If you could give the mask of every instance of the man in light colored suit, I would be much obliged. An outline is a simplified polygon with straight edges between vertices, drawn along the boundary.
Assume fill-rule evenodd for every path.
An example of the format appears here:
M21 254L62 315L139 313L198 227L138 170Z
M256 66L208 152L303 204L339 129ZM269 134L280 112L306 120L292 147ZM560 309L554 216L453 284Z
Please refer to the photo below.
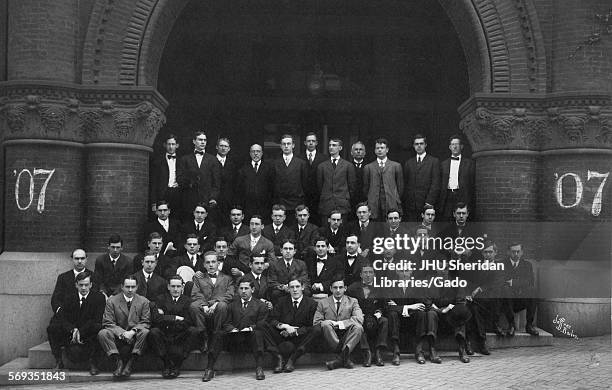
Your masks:
M413 139L413 146L417 155L406 161L403 172L405 187L403 202L405 215L404 220L409 221L417 221L424 206L435 206L438 199L440 188L440 172L439 159L426 153L426 137L420 134L416 134Z
M375 141L375 152L377 159L364 167L364 183L363 187L364 193L367 197L369 206L372 213L372 219L384 221L388 209L396 209L401 210L401 197L403 192L404 182L401 164L386 158L389 151L388 141L384 138L380 138Z
M269 240L262 236L263 224L263 218L257 214L251 217L249 225L250 234L237 237L230 246L228 252L228 256L234 258L230 267L230 271L235 280L250 272L250 259L252 255L262 256L267 259L266 269L272 263L276 261L274 250L274 244Z
M351 210L351 200L355 197L356 189L356 177L354 165L341 158L339 154L342 149L342 142L339 138L334 138L329 141L329 150L330 158L321 163L317 168L317 186L320 192L319 209L319 214L322 219L322 225L325 225L327 217L332 210L339 210L345 219Z
M346 288L343 279L338 278L332 282L331 287L332 296L319 301L313 320L313 325L316 326L320 325L325 339L329 345L336 353L340 352L336 359L326 362L326 367L330 370L343 366L347 368L354 368L354 365L350 358L350 354L359 343L363 333L363 314L356 299L345 295Z
M145 348L150 326L150 311L149 302L146 298L136 294L137 287L137 280L131 276L126 276L122 283L122 292L107 299L102 322L103 329L98 334L98 339L104 351L114 362L115 369L113 373L113 377L130 377L136 359L141 356ZM130 357L125 366L120 355L119 348L130 350Z

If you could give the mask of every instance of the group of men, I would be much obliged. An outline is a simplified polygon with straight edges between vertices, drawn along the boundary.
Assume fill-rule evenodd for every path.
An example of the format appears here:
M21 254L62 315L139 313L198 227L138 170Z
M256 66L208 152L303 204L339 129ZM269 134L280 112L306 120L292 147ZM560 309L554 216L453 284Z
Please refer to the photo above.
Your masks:
M535 311L533 270L530 263L523 259L523 245L514 242L509 248L509 257L501 260L494 241L486 241L481 251L450 251L434 250L423 245L429 236L454 237L485 236L468 220L469 205L459 202L453 209L454 221L439 229L434 222L436 211L433 205L424 205L419 223L402 223L402 213L396 209L386 210L386 222L374 221L370 202L356 204L356 220L345 224L343 212L334 209L329 212L326 225L319 227L310 222L309 208L301 203L294 208L296 224L286 225L287 209L282 203L271 206L271 224L264 225L264 217L255 214L243 225L244 209L230 205L228 226L217 229L207 218L209 204L199 203L193 207L193 219L184 223L178 233L172 234L169 203L164 201L156 204L158 231L149 232L146 251L132 260L122 253L123 242L117 234L109 238L107 253L97 258L93 273L84 267L88 258L81 248L72 252L73 269L59 276L52 298L53 317L48 329L49 341L59 369L63 366L62 347L85 354L89 360L91 374L95 375L103 353L112 361L115 377L130 377L136 359L149 349L162 361L162 377L177 378L183 361L194 348L207 354L207 364L202 381L214 379L216 362L222 349L246 348L254 354L257 379L264 379L263 356L266 351L275 357L274 373L292 372L298 359L322 336L328 349L336 353L336 358L325 363L328 369L355 367L350 354L356 349L361 350L363 366L383 365L386 350L392 353L392 364L400 365L400 339L407 338L414 342L416 362L424 365L426 354L432 363L442 363L434 347L439 328L449 328L456 339L460 360L467 363L472 350L470 339L475 339L481 352L487 355L486 332L488 326L500 336L514 336L514 312L527 308L527 332L537 336L533 323ZM478 259L503 263L503 272L461 272L451 275L443 270L424 271L418 265L428 260L445 258L468 262ZM395 280L425 279L437 273L447 278L457 276L467 281L467 288L380 287L374 281L374 277ZM413 253L387 248L381 255L374 253L374 239L405 235L420 237L421 246ZM395 270L390 265L408 259L415 262L417 268ZM505 333L497 323L501 310L509 325ZM374 261L388 266L374 268Z

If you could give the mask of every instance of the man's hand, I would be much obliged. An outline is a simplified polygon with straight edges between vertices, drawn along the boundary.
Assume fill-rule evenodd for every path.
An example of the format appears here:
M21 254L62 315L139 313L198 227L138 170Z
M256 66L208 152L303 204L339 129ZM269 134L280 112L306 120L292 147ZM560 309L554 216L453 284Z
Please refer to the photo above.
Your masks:
M378 311L374 313L374 316L378 319L380 319L382 315L382 313Z
M79 328L74 328L72 334L71 343L74 344L83 344L80 337L80 333L78 329Z
M216 200L212 199L209 200L209 205L214 207L214 206L218 205L217 204Z
M237 268L233 267L230 271L233 277L234 276L240 276L240 277L244 275L244 273Z
M202 303L201 308L202 310L205 315L208 315L210 311L210 308L207 306L203 304Z
M176 251L177 250L174 246L174 243L173 242L169 242L167 246L165 251L174 250Z
M425 305L422 303L414 303L416 304L407 305L409 310L419 311L423 311L425 309Z
M176 315L178 316L175 316L175 320L178 321L184 321L184 317L180 316Z
M209 308L209 314L211 314L212 315L215 311L218 304L218 302L216 302L211 306Z
M324 289L322 283L313 283L312 288L312 290L317 291L323 291Z
M505 281L511 288L512 286L513 279L508 279L510 280Z
M125 332L121 335L126 342L131 343L134 341L133 339L136 333L134 330L130 330Z
M264 303L266 306L268 310L272 310L273 309L273 305L272 302L266 300L262 298L259 300Z
M475 297L475 296L483 291L481 288L482 287L478 287L476 288L475 288L471 294L471 298Z
M393 306L397 306L396 302L392 300L389 300L387 303L388 305Z
M440 311L445 314L446 313L447 313L454 308L454 305L452 304L448 304L445 308Z
M158 308L158 310L157 308L158 314L163 315L164 315L164 311L162 309Z
M235 333L240 331L236 328L235 328L231 330L230 333Z
M251 332L253 331L251 327L246 327L242 329L241 328L240 332Z
M285 329L289 336L297 336L298 328L293 326L287 325Z

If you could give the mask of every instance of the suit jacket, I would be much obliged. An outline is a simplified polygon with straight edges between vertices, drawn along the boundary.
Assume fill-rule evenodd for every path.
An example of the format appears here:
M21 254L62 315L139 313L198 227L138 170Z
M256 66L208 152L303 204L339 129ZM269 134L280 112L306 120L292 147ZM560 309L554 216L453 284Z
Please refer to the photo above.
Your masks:
M320 191L319 212L320 215L328 215L332 210L337 210L346 215L350 213L351 209L351 201L355 196L357 190L357 186L355 170L353 165L340 157L335 168L329 158L317 166L317 187Z
M196 225L195 220L191 219L181 225L181 248L186 241L187 234L194 234L198 237L200 245L200 251L203 253L214 249L214 243L217 236L217 229L215 225L207 219L203 223L199 231L196 230Z
M144 229L144 238L143 242L147 241L149 235L154 232L161 234L163 241L163 246L160 253L165 253L167 246L169 242L173 242L174 246L177 250L181 250L181 226L177 218L169 217L169 229L170 230L166 231L159 222L157 218L153 221L146 223Z
M168 187L169 175L169 169L167 161L166 152L155 156L151 162L150 168L151 188L151 203L156 203L158 200L163 199L165 192ZM177 158L175 163L176 169L176 176L179 177L179 163Z
M238 167L236 161L228 155L223 166L215 156L213 156L217 162L220 173L220 195L218 199L216 199L222 211L229 211L229 207L235 203L235 189ZM223 217L225 217L224 213Z
M181 295L175 304L174 300L167 290L164 294L157 296L154 303L151 303L152 323L152 327L159 328L167 332L180 332L186 330L189 326L193 326L194 322L190 312L191 299L185 295ZM180 316L185 319L182 321L177 321L175 316ZM163 314L159 313L158 309L162 310Z
M370 292L368 298L365 298L363 287L365 285L360 281L351 284L347 289L346 294L358 300L359 306L365 316L373 316L376 311L385 312L386 304L386 299L384 299L384 293L374 286L370 286Z
M319 237L323 237L328 239L329 244L335 249L337 254L342 248L344 248L346 244L346 239L347 233L344 226L341 225L337 231L334 235L329 226L321 227L318 229L317 234Z
M317 307L317 302L311 298L304 296L298 306L297 310L294 309L292 296L282 296L274 307L269 318L270 324L275 328L279 323L292 325L291 326L298 327L298 336L307 333L313 326L313 320Z
M140 295L146 298L150 301L154 301L158 296L164 294L165 291L167 291L167 283L165 279L157 274L153 273L148 283L147 283L143 272L142 270L137 272L132 275L137 280L138 284L136 294Z
M228 332L234 329L243 329L247 327L251 327L255 329L258 323L266 320L268 313L267 306L258 299L251 298L245 311L242 307L242 300L237 297L230 305L227 320L223 326L223 329Z
M459 192L457 196L457 202L465 202L473 211L473 204L472 200L475 182L475 165L471 159L461 156L458 175ZM440 165L441 177L439 203L438 209L444 211L446 204L447 194L450 172L450 164L451 160L450 158L443 161Z
M355 220L357 221L352 221L347 224L345 229L348 234L356 234L359 238L360 246L362 250L368 249L372 247L373 243L373 239L378 236L382 224L380 222L376 222L372 220L369 220L368 224L362 232L359 220Z
M294 258L289 269L287 269L285 261L282 259L270 264L268 271L268 277L270 286L269 289L275 289L281 285L288 284L292 275L301 281L303 286L305 286L305 295L309 295L309 288L310 284L309 280L307 267L304 261Z
M295 235L296 243L296 256L298 256L303 260L307 254L308 248L314 246L315 240L318 236L318 227L312 223L308 222L300 233L299 229L297 224L292 227L292 229Z
M437 202L440 191L440 171L439 160L435 157L427 153L422 162L417 165L417 157L413 156L405 163L403 172L404 176L404 192L403 201L405 214L419 216L426 202L435 207Z
M356 186L357 190L354 199L352 199L352 204L353 210L358 203L362 202L367 201L367 196L364 195L364 191L362 189L364 188L363 183L364 169L368 162L364 159L361 164L354 163L356 162L351 157L350 163L354 166L355 170L356 178Z
M281 248L282 242L289 239L294 240L296 239L295 233L290 227L285 224L283 224L277 235L276 233L275 235L273 223L265 226L262 232L262 235L269 240L274 244L275 255L280 257L281 253Z
M285 162L282 156L278 159L274 161L274 178L275 182L274 189L274 202L286 206L288 210L293 210L299 205L304 203L305 199L305 189L308 184L308 163L294 154L289 166L286 166Z
M320 274L317 274L317 255L314 253L310 253L306 259L308 273L311 284L320 283L323 285L323 291L317 291L312 293L323 293L330 294L330 287L333 280L337 277L344 277L344 267L338 259L329 255L326 260Z
M61 306L67 299L67 297L73 294L76 289L76 280L73 269L58 275L54 289L51 298L51 304L53 312L56 313ZM86 272L91 275L93 274L90 270L86 269L82 272ZM96 277L92 276L92 280Z
M155 268L154 273L161 276L162 278L166 278L175 274L178 267L175 258L171 258L160 253L157 258L157 265ZM133 273L137 273L143 269L142 265L142 261L144 257L144 254L139 254L134 257L133 262Z
M211 279L206 272L203 276L194 275L193 280L193 288L191 294L192 301L201 305L211 306L216 302L222 302L228 304L231 302L234 296L234 283L233 278L220 272L219 271L215 284L213 284Z
M266 216L270 214L272 203L274 184L274 176L275 174L274 165L266 161L261 160L256 173L250 161L241 167L238 172L237 191L238 198L237 202L243 205L245 215L249 217L255 214Z
M80 306L80 295L75 288L72 294L68 295L62 306L61 310L57 313L57 317L66 333L70 333L74 327L78 329L82 339L95 335L98 333L102 326L102 316L105 310L106 300L102 293L95 291L90 291L85 301Z
M512 293L512 297L531 298L535 297L535 284L532 263L524 259L520 260L516 268L513 267L510 258L505 258L503 262L504 266L504 281L512 279L512 287L507 287ZM490 272L500 272L498 271L487 271Z
M102 324L103 328L111 330L116 337L119 337L123 332L134 329L150 329L150 307L149 302L145 297L135 294L132 300L131 306L129 310L123 292L109 298L106 302L105 310L103 315Z
M226 238L229 246L236 238L240 236L247 235L251 232L248 223L243 222L238 230L237 234L234 233L234 226L230 224L229 226L225 226L224 228L220 229L218 236Z
M264 274L260 275L260 279L258 283L254 277L252 272L249 271L248 273L245 273L244 280L250 281L254 281L255 289L254 287L253 296L254 298L261 299L269 300L269 289L270 285L268 277Z
M364 195L368 198L368 203L372 212L371 219L377 219L387 217L379 215L379 198L381 182L381 177L383 181L386 203L383 208L387 210L392 209L402 210L401 198L403 191L404 181L401 164L387 159L384 169L381 170L376 160L366 165L364 169L364 185L363 183Z
M305 188L306 204L313 209L311 212L315 211L319 202L320 193L320 189L317 185L317 172L318 166L328 158L328 156L318 151L315 156L312 163L308 160L308 151L306 150L298 156L306 162L308 167L307 174L307 183Z
M260 254L266 257L269 264L271 264L276 261L274 247L273 243L262 235L253 249L251 250L250 245L251 241L249 233L248 235L237 237L230 246L228 251L228 255L234 258L236 267L246 274L246 273L250 272L250 256L253 254Z
M364 319L362 311L358 303L357 299L344 295L341 299L340 309L337 313L336 308L335 299L332 295L319 301L313 320L313 325L319 325L324 320L343 321L345 328L355 324L362 325Z
M178 268L182 266L187 266L193 269L195 272L200 271L204 273L207 272L204 266L203 257L199 255L196 255L196 262L195 267L188 254L186 254L176 257L175 259L177 267Z
M185 209L192 210L194 205L200 202L208 203L212 199L219 201L221 176L218 160L208 153L204 154L200 167L198 167L197 160L194 153L192 152L181 157L177 164L177 181L184 195L184 199Z
M121 285L125 277L133 273L133 264L132 259L121 253L114 266L112 264L108 253L101 255L96 258L95 263L94 283L102 293L103 292L108 296L115 295L121 291Z
M344 270L344 275L345 285L349 286L353 283L362 280L360 275L363 263L366 261L361 255L357 255L356 259L353 261L352 265L349 265L348 258L346 250L340 254L336 258L341 264Z

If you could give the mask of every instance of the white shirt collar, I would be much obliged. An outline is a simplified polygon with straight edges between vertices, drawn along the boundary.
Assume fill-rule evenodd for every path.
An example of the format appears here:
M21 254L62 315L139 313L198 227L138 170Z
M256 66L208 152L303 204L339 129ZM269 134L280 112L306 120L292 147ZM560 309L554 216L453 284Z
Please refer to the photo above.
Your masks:
M388 158L386 157L383 159L381 159L377 157L377 162L379 166L381 162L386 165Z
M144 271L144 268L143 270L143 274L145 277L146 280L147 276L152 277L153 273L149 274Z
M272 224L274 230L280 230L282 228L283 224L279 225Z
M312 154L312 159L314 160L316 157L317 152L316 149L315 150L311 152L311 151L306 150L306 154L307 158Z
M259 275L255 274L252 270L251 273L256 280L258 277L261 278L261 275Z
M124 298L126 301L126 302L130 302L133 300L133 296L132 298L128 298L125 294L123 294Z
M419 156L421 158L421 162L426 156L426 152L423 152L420 156L418 153L416 157L418 160Z
M298 305L299 306L304 296L302 295L301 297L297 299ZM293 303L293 302L297 301L296 300L292 298L292 305Z
M84 270L79 272L74 269L73 268L73 272L76 279L76 276L85 271L85 268Z
M81 299L86 300L90 292L89 292L85 295L84 296L79 293L79 299Z

